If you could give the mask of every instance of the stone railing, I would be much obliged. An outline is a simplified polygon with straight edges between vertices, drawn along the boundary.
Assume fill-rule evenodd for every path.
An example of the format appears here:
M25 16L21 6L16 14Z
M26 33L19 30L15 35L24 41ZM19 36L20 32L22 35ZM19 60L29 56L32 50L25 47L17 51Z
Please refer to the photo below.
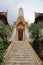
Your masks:
M37 61L39 65L43 65L43 63L35 51L31 45L31 44L26 41L24 42L29 46L32 51L30 51L34 53L34 56Z
M15 42L15 40L9 45L10 46L6 49L4 59L8 54L9 52L12 48Z

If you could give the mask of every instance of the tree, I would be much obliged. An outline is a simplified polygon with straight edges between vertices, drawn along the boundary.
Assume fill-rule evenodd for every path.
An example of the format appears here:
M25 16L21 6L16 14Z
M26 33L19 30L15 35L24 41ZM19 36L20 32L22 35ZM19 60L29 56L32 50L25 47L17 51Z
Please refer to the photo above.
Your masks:
M11 31L12 33L12 29L10 25L5 25L4 23L0 22L0 36L3 40L3 42L7 42L8 41L7 38L10 34Z
M33 46L37 53L39 52L39 39L40 31L42 27L40 23L35 24L33 23L32 23L29 28L33 38L34 38L33 41Z
M10 33L12 33L12 27L9 25L5 25L4 22L3 24L1 20L0 22L0 39L1 37L0 43L0 65L1 65L1 63L2 63L4 58L4 54L3 54L6 49L9 45L8 39L7 39L9 35L10 37ZM4 41L1 41L2 40Z

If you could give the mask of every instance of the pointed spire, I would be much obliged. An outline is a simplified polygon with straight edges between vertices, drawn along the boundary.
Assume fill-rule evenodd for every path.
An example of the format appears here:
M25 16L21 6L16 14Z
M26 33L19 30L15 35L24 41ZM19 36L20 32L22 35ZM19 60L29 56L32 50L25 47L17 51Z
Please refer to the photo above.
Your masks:
M23 9L21 6L19 9L18 16L23 16L24 18L24 14Z

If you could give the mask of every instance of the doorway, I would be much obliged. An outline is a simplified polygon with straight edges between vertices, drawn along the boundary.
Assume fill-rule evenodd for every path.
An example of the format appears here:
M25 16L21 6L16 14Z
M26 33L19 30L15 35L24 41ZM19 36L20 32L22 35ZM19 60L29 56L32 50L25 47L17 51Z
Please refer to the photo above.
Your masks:
M23 41L23 32L24 31L20 30L18 32L18 39L19 41Z

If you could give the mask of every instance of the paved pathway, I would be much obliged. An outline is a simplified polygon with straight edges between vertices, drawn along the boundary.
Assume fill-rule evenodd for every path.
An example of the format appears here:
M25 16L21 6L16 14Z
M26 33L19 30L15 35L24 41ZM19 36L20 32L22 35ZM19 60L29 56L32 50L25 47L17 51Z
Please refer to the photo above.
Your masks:
M9 52L5 59L4 65L41 65L37 60L32 50L31 46L27 45L29 44L23 41L16 41L12 48Z

